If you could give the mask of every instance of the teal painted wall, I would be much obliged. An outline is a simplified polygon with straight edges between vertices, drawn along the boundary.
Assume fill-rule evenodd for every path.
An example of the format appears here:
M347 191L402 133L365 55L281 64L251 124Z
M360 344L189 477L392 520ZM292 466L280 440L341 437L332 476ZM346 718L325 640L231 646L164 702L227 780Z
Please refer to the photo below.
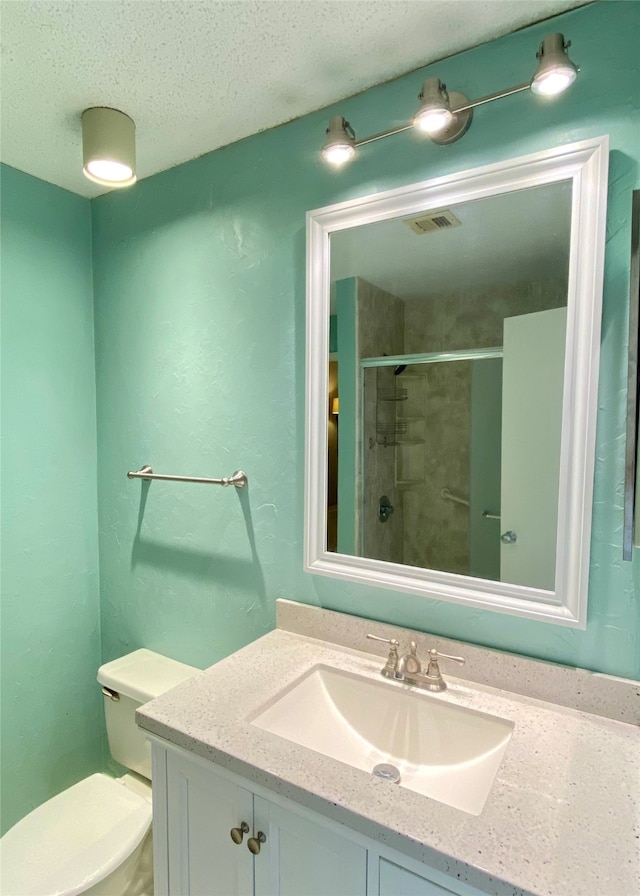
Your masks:
M95 678L100 658L98 588L95 401L89 201L5 166L1 167L2 263L1 405L2 415L2 595L1 614L2 832L43 801L102 766L102 699Z
M637 60L638 4L609 2L589 6L451 58L278 129L266 132L139 183L131 191L93 201L98 417L102 632L105 659L142 644L199 665L210 663L273 626L275 597L281 596L545 658L627 676L640 676L639 564L621 561L622 498L631 190L639 184L638 64ZM308 209L608 132L611 137L611 164L588 628L583 632L302 574L303 519L305 252L304 215ZM364 148L351 166L338 172L323 167L318 152L329 115L342 112L363 136L403 122L413 114L422 79L431 73L474 98L529 78L539 40L551 29L565 31L582 72L573 90L551 104L523 94L480 109L465 139L449 147L437 147L410 133ZM194 486L126 481L126 470L149 462L159 471L220 476L242 466L251 483L245 493Z
M139 183L133 192L111 195L93 204L99 461L99 488L103 657L106 661L141 645L197 666L207 666L273 627L273 597L291 591L296 559L290 443L296 419L292 402L294 349L291 290L279 285L279 271L291 270L292 240L301 223L292 211L290 231L271 230L270 209L256 209L251 187L246 191L242 169L246 164L261 172L249 159L211 177L209 158ZM147 463L161 473L222 477L241 467L249 474L249 489L128 481L126 472ZM260 189L270 192L272 172L265 171Z

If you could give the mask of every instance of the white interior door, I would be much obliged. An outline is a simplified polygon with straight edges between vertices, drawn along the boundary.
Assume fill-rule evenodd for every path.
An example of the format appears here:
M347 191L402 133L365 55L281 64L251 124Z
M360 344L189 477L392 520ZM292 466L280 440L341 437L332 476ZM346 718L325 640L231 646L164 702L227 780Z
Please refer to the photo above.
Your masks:
M501 581L554 591L555 580L558 493L566 328L566 307L504 319L504 332L502 446L501 497Z

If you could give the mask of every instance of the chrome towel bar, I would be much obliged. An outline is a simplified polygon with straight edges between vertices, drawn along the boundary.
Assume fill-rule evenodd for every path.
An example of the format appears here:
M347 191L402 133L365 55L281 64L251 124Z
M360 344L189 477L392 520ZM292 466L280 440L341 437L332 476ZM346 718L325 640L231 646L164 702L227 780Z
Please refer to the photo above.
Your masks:
M244 488L248 482L247 476L244 472L239 470L234 472L231 477L217 478L193 477L159 474L153 472L151 466L145 465L138 471L129 471L126 476L130 479L140 478L147 481L158 480L197 483L219 485L226 487L233 484L236 488Z

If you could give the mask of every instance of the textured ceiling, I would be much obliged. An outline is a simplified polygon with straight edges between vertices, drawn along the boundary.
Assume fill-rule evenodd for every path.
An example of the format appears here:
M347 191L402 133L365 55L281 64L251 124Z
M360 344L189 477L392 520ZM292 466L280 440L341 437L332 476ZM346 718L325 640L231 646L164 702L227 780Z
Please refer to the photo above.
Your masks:
M383 0L162 0L70 0L61 2L2 0L2 162L85 196L94 196L106 190L87 181L81 173L80 115L85 108L102 104L120 109L136 120L138 176L143 178L224 145L305 114L411 70L586 2L582 0Z

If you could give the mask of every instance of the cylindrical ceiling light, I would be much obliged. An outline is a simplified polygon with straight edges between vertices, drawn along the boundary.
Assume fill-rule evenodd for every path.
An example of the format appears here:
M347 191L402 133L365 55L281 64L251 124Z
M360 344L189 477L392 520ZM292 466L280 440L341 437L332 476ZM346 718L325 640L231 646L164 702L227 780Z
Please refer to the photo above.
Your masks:
M355 153L355 134L348 122L340 115L331 117L326 133L327 137L322 149L322 155L325 160L335 166L339 166L350 160Z
M548 36L542 42L536 55L539 63L531 82L531 91L535 94L543 96L554 96L564 91L576 80L578 68L569 58L566 52L571 42L565 42L563 34L557 33Z
M135 124L129 116L117 110L106 107L94 107L84 111L82 115L83 161L83 172L88 179L99 184L116 188L131 186L136 181L135 138Z
M454 118L450 108L449 99L445 85L437 78L433 77L425 80L421 92L418 97L421 101L421 105L413 120L414 127L428 134L435 134L450 126Z

